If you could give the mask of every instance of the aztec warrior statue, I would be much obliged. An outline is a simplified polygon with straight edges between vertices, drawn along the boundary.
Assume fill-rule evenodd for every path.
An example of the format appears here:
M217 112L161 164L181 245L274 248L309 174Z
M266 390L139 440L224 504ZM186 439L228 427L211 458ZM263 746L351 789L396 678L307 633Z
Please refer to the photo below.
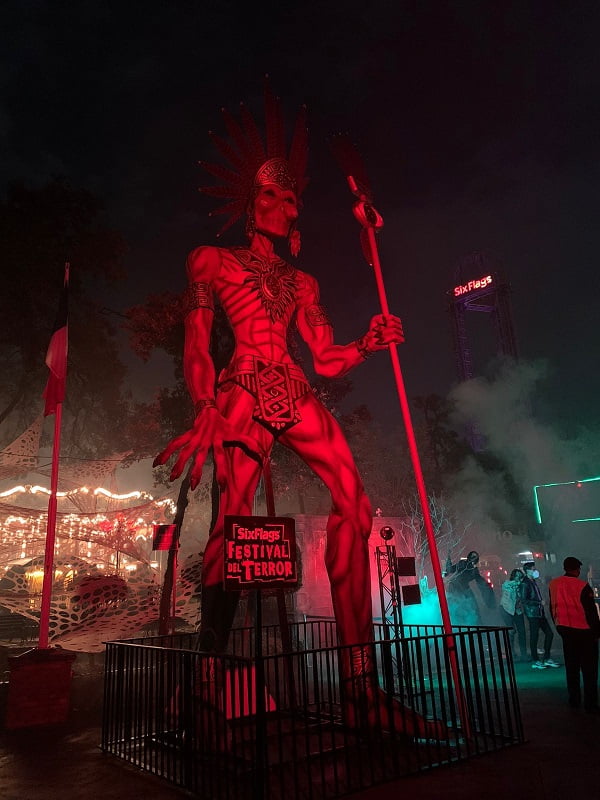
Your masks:
M299 198L306 185L307 139L304 108L298 117L287 159L280 104L267 87L265 101L266 149L251 114L242 106L242 126L224 110L225 121L232 144L211 133L212 139L231 167L200 163L226 185L203 188L204 193L230 201L217 211L230 214L220 234L245 213L248 246L227 248L207 246L193 250L187 260L188 282L185 327L184 371L196 414L192 429L175 439L155 458L155 465L163 464L178 451L170 478L177 479L191 459L191 490L199 484L208 449L212 446L220 497L220 514L207 542L203 562L200 649L217 652L225 649L239 596L223 589L223 515L251 515L255 491L275 438L302 458L328 487L332 498L332 510L328 520L326 560L340 645L364 645L345 649L342 670L346 701L346 719L349 725L378 724L420 737L444 737L444 725L427 720L393 700L378 688L374 659L370 575L367 542L372 527L372 511L347 442L336 420L317 399L304 375L287 350L288 327L294 322L312 354L316 373L331 378L343 376L375 352L404 339L400 320L394 316L375 315L365 335L346 345L334 344L333 330L320 300L317 280L287 263L275 253L275 244L286 240L294 257L300 251L300 237L296 228ZM223 306L235 337L235 351L229 364L217 378L209 350L215 300Z

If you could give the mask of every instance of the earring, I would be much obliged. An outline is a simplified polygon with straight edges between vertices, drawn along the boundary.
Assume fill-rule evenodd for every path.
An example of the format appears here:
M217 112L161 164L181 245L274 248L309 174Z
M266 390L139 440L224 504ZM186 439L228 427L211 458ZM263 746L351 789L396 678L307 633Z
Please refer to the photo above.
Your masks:
M301 248L301 236L299 231L293 226L288 234L288 244L291 254L294 258L298 256Z
M252 215L248 215L246 221L245 231L247 238L251 241L256 232L256 227L254 218Z

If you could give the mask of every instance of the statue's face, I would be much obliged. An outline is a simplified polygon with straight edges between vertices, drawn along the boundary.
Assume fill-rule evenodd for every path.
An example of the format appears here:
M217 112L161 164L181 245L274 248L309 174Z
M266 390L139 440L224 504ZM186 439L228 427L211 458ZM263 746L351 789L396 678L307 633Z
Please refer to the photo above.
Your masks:
M288 189L283 189L276 184L266 184L259 188L254 203L254 218L256 230L271 237L287 237L291 227L298 216L297 201L295 193Z

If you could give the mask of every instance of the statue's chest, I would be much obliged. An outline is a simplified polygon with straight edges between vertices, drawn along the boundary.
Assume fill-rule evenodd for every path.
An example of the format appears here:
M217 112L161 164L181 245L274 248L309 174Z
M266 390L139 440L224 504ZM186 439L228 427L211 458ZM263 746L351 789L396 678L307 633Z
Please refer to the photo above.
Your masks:
M240 308L240 304L255 313L264 311L272 322L288 321L295 307L299 286L297 271L281 259L263 260L247 249L231 249L230 255L221 273L220 297L230 312Z

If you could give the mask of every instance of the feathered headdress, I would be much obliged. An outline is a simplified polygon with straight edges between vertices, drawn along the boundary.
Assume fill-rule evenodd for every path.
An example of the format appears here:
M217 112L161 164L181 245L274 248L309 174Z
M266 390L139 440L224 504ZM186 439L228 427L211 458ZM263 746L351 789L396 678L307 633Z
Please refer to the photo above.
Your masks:
M229 201L214 210L210 215L227 214L228 218L216 235L219 236L238 220L246 211L255 188L272 182L286 189L293 189L298 199L306 186L307 146L306 107L301 107L296 122L288 155L286 151L283 115L279 98L273 95L267 80L264 97L266 141L264 141L251 114L244 104L240 104L241 125L225 108L222 112L230 142L210 130L209 135L228 165L222 165L200 161L200 165L212 175L221 181L220 185L199 188L202 193Z

